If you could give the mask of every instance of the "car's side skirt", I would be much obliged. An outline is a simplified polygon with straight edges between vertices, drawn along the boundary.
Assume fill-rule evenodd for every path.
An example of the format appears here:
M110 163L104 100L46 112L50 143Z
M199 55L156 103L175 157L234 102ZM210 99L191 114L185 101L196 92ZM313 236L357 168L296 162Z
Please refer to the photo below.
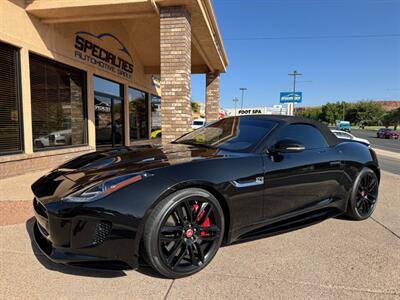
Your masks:
M283 215L273 219L268 219L248 227L240 229L240 231L232 234L232 238L230 243L246 240L269 236L306 227L332 217L343 214L345 209L346 201L340 201L332 199L326 199L319 202L317 205Z

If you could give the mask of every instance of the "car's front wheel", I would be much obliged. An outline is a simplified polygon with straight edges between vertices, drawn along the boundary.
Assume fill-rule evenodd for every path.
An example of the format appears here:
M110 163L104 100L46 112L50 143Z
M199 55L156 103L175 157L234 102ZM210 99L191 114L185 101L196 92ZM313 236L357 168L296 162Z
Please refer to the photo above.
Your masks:
M346 213L347 216L355 220L363 220L369 218L372 214L375 208L378 199L378 195L379 181L374 171L369 168L363 168L357 177L354 183L350 196L348 206Z
M188 188L174 193L162 200L154 209L148 219L145 226L145 231L143 239L147 258L149 262L156 271L169 278L178 278L188 276L197 272L204 268L214 257L220 246L223 238L224 228L224 218L223 211L217 199L210 193L202 189L194 188Z

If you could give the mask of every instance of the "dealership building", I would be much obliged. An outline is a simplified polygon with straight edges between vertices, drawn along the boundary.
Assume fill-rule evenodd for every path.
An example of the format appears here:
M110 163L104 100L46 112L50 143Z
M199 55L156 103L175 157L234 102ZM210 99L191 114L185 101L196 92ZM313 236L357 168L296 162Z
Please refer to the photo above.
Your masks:
M228 61L214 12L210 0L0 0L0 179L35 170L51 168L73 157L104 147L126 146L149 139L151 131L162 127L162 142L168 142L188 131L191 123L191 74L205 74L205 114L208 122L219 118L220 74L226 71Z

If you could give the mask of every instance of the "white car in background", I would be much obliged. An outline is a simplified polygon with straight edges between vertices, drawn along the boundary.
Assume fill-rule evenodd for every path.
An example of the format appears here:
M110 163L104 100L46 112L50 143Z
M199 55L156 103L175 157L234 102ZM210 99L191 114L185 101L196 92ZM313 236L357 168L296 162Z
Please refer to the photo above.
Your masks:
M194 131L195 130L204 126L205 126L206 122L205 124L205 119L203 118L199 118L194 120L193 121L191 127Z
M334 129L330 130L339 138L342 139L346 139L356 141L364 144L368 146L370 146L370 142L368 140L360 138L358 138L351 134L347 132L339 130L332 130Z

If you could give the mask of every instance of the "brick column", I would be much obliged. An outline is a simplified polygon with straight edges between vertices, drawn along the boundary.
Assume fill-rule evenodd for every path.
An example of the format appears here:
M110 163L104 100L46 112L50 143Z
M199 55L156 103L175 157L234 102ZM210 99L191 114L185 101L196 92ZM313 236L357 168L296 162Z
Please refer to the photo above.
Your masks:
M205 108L206 122L208 123L213 121L218 120L219 116L220 102L220 73L207 73L206 76L206 99Z
M161 63L161 97L162 133L162 143L168 143L189 131L192 119L191 110L191 23L190 15L185 7L178 7L161 7L160 12L160 41Z

